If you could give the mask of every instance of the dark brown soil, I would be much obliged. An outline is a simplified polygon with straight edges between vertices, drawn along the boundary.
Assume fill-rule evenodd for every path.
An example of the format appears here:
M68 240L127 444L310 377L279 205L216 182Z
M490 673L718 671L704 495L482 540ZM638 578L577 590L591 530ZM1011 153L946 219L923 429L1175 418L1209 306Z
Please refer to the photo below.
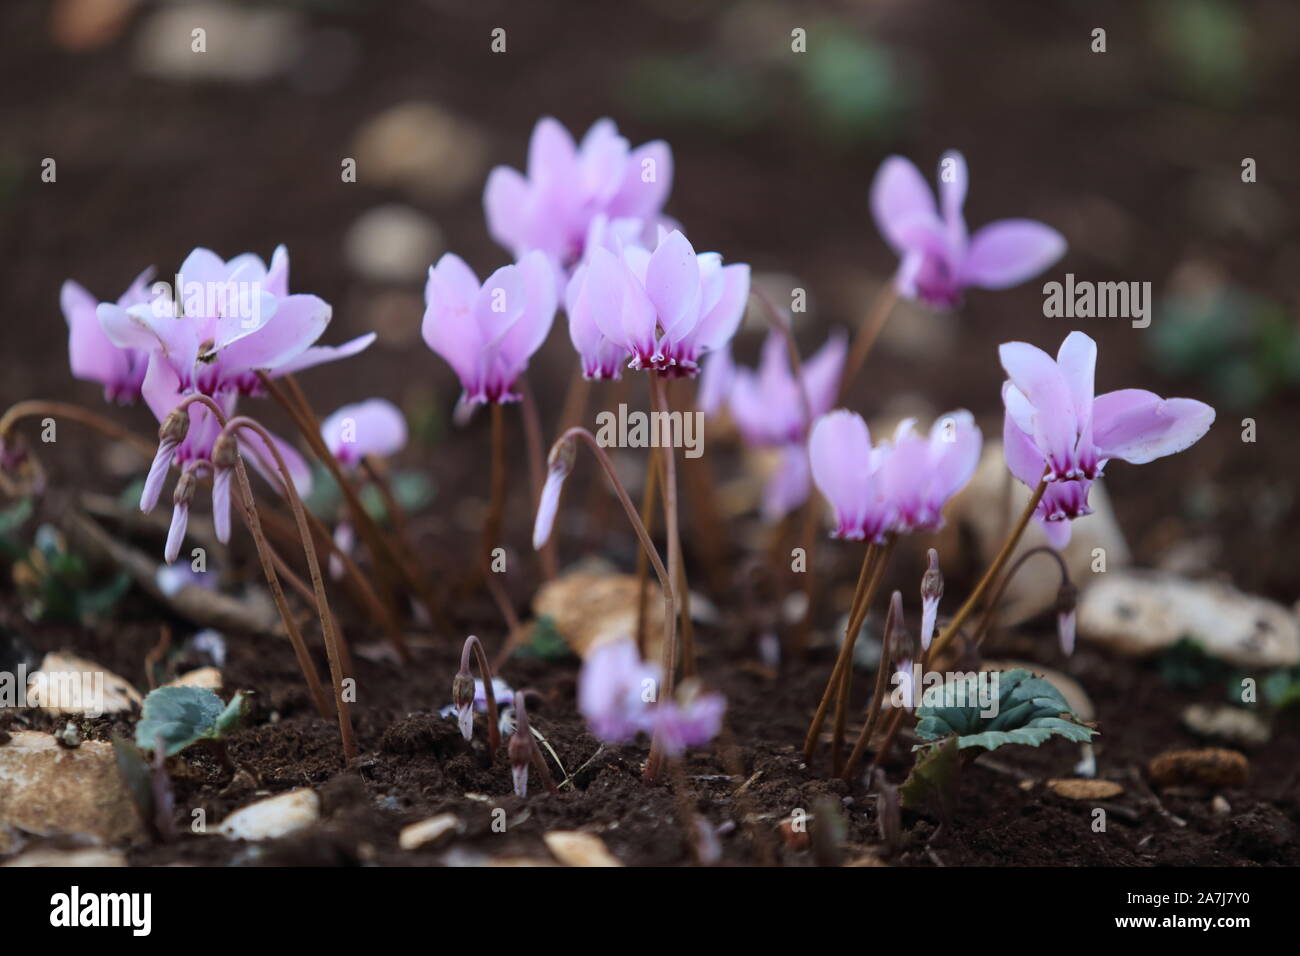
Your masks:
M709 657L703 675L729 694L728 734L717 750L692 753L684 768L687 799L679 802L671 785L643 782L644 748L601 748L574 711L575 664L515 660L502 673L514 687L533 687L542 695L533 719L574 777L574 789L552 796L536 788L526 801L513 797L504 752L489 764L480 729L472 748L461 739L452 718L439 718L458 661L451 648L418 650L413 668L358 660L357 731L361 755L353 767L341 767L336 726L313 715L286 641L232 639L226 672L229 685L258 691L252 725L231 738L231 757L270 793L310 785L321 792L325 818L320 827L259 847L187 833L195 807L213 824L254 797L251 786L230 790L231 774L206 754L173 760L180 844L135 847L132 862L151 865L181 859L208 863L413 865L504 857L548 858L541 835L552 829L584 829L600 833L613 853L628 864L671 865L692 862L691 842L682 823L684 804L722 830L720 840L725 863L811 864L812 849L788 846L777 825L800 808L810 814L824 797L842 805L848 826L848 859L880 853L874 796L804 767L798 746L830 663L826 654L773 682L742 658ZM1093 833L1093 801L1069 801L1038 787L1023 789L1019 780L1070 777L1079 749L1063 742L996 752L997 772L977 763L962 772L959 804L939 835L939 817L904 812L904 843L888 862L907 865L1294 865L1300 862L1297 787L1300 746L1295 724L1282 724L1267 747L1252 754L1249 786L1221 793L1231 809L1216 814L1209 793L1163 794L1163 810L1187 822L1181 827L1159 812L1139 779L1151 757L1167 749L1203 744L1178 727L1177 715L1186 704L1211 696L1173 692L1153 670L1082 649L1067 667L1091 691L1101 717L1097 775L1122 783L1126 793L1108 802L1107 832ZM67 647L143 684L140 661L157 640L151 627L116 628L111 642L85 632L40 628L32 633L45 647ZM464 820L465 833L428 851L401 851L396 842L401 826L450 810ZM84 722L88 737L130 732L132 721L103 718ZM54 729L54 722L33 710L5 720L7 726ZM885 766L895 785L905 776L911 757L899 746ZM496 807L506 810L506 833L491 828ZM742 797L733 794L752 777Z
M727 60L725 4L684 22L647 5L579 4L570 16L529 4L510 7L511 57L492 59L484 39L504 7L455 3L326 4L313 21L347 30L360 44L356 73L341 92L311 97L280 81L247 89L152 82L129 70L129 40L77 57L49 48L43 3L7 2L0 11L0 122L6 185L0 207L1 294L7 321L0 405L37 395L100 405L98 388L69 379L57 288L70 275L107 297L150 261L167 269L198 243L230 254L288 244L296 287L336 304L332 343L366 331L370 288L339 266L345 228L364 210L395 197L361 183L341 187L337 167L356 127L381 108L426 96L486 127L493 161L520 164L535 117L552 112L574 129L610 113L636 142L663 134L677 153L677 179L669 208L705 247L805 279L819 306L800 343L813 348L832 325L852 326L865 308L857 282L894 267L865 207L869 179L886 152L904 152L927 169L945 147L960 145L972 164L971 223L1011 214L1068 222L1073 249L1058 271L1162 283L1190 257L1214 260L1238 282L1295 307L1298 218L1284 200L1271 235L1207 230L1197 212L1196 183L1254 155L1277 197L1295 196L1297 58L1272 39L1295 36L1295 10L1283 2L1245 3L1262 79L1241 111L1190 104L1172 86L1156 28L1135 3L926 2L882 14L811 4L911 53L923 66L919 117L887 143L829 144L817 135L803 103L777 86L769 119L742 132L640 119L622 97L624 68L635 55L691 51ZM323 794L325 823L304 835L255 848L206 837L132 849L132 862L423 864L546 854L540 835L557 827L598 830L617 857L633 865L690 863L684 806L729 829L719 838L726 863L810 864L813 852L786 845L777 822L828 797L844 805L852 859L878 841L874 798L802 766L798 748L830 664L825 649L771 680L753 665L733 589L715 588L725 625L700 631L704 676L729 695L728 750L692 754L685 767L687 797L641 781L642 748L600 749L573 709L576 662L510 661L502 676L541 693L535 720L575 779L572 792L512 797L508 767L465 744L436 710L447 703L461 637L474 630L495 650L504 630L485 597L458 602L447 630L425 636L410 668L357 658L359 761L340 766L336 727L314 716L287 644L231 634L227 686L257 690L252 726L233 738L232 757L272 793L310 784ZM1096 701L1099 775L1125 784L1104 834L1093 833L1091 807L1022 786L1010 768L1036 780L1069 775L1079 753L1063 743L996 753L999 770L968 767L951 821L905 813L901 864L1295 865L1300 862L1297 726L1284 723L1251 759L1251 781L1216 814L1208 794L1164 795L1162 815L1132 776L1166 748L1199 745L1177 722L1186 703L1220 696L1170 691L1152 667L1082 649L1066 666L1050 653L1051 635L1027 630L1041 660L1073 672ZM1296 595L1300 518L1293 492L1300 447L1286 440L1300 407L1293 390L1252 409L1262 440L1243 445L1232 413L1188 453L1138 469L1115 466L1106 479L1139 564L1155 564L1175 542L1208 541L1215 571L1247 590L1291 603ZM970 406L990 434L998 422L997 343L1013 337L1054 345L1066 328L1043 318L1036 283L1005 292L972 294L950 332L956 342L927 356L881 347L848 403L870 415L899 393L922 393L937 408ZM467 563L486 491L487 431L483 415L468 430L409 448L400 462L434 478L438 499L416 522L422 556L444 577ZM303 384L321 411L373 394L448 411L457 391L449 371L412 337L387 336L342 374L314 373ZM98 629L28 625L6 580L0 621L39 651L71 649L144 686L143 662L167 615L138 598ZM1099 390L1131 385L1204 398L1202 384L1154 374L1144 341L1123 322L1088 325L1100 344ZM197 807L213 822L254 798L210 758L175 761L176 823L185 832ZM454 249L481 270L505 259L486 234L476 189L427 204ZM566 516L563 557L596 553L630 568L636 545L608 506L601 517ZM55 489L119 490L82 442L41 450ZM521 451L511 487L512 598L523 612L535 582L526 554L529 525ZM548 427L558 412L571 359L559 329L533 365L532 380ZM857 555L833 544L816 621L824 638L847 601ZM447 810L460 815L467 831L435 850L402 852L395 841L401 826ZM1125 258L1117 265L1083 211L1102 196L1126 222ZM354 648L379 639L353 607L340 607ZM1085 52L1093 21L1107 23L1113 49L1101 59ZM27 175L46 155L59 158L57 187ZM130 721L96 720L85 729L99 738L130 731ZM896 785L909 764L900 745L885 766ZM0 726L51 726L27 713L0 718ZM145 435L154 427L145 410L119 413ZM257 579L244 541L234 572ZM565 496L570 510L583 502L585 474ZM738 531L727 556L736 567L746 560ZM498 805L510 819L504 835L489 825ZM688 529L692 580L703 580ZM735 462L720 458L714 475L731 476ZM954 573L951 595L972 582ZM895 566L919 567L918 551Z

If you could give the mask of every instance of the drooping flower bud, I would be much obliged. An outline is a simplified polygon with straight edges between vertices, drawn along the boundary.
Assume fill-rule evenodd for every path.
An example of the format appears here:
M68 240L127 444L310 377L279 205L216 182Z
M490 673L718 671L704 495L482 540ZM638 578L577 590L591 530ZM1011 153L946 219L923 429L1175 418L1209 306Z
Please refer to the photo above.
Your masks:
M1071 655L1074 649L1076 636L1076 614L1078 590L1072 583L1066 581L1061 586L1058 592L1056 603L1058 634L1062 651L1067 656Z
M944 592L944 580L939 567L937 550L932 548L928 550L928 568L923 576L921 585L922 613L920 639L922 650L928 650L932 641L937 617L938 606Z
M475 691L475 681L467 670L456 673L453 679L452 692L453 704L457 715L458 725L464 739L468 741L472 738Z
M192 470L185 470L182 474L176 486L173 496L174 509L165 549L165 559L168 564L172 564L178 556L187 528L189 510L197 484Z
M156 505L176 449L187 436L189 427L189 416L188 409L173 409L164 419L159 429L159 446L145 480L140 503L141 512L150 512Z
M516 727L508 745L508 754L511 765L514 791L521 798L527 796L529 764L532 758L534 744L531 738L531 731L529 726L523 692L516 692L514 699L514 708L516 716Z
M540 550L550 538L559 503L563 483L572 470L576 455L576 442L570 438L556 443L552 448L548 457L548 474L539 501L533 537L534 550Z
M228 543L230 534L230 484L234 469L238 461L237 440L231 435L223 433L217 439L212 452L212 461L214 466L212 500L214 528L219 542Z

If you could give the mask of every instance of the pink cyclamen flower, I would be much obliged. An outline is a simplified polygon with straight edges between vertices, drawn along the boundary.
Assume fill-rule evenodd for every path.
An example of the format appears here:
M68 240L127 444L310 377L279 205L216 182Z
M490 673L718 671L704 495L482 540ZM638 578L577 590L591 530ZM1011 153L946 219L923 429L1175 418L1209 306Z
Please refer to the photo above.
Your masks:
M604 742L614 744L628 743L649 726L652 718L650 711L658 695L660 672L658 668L642 661L635 642L630 638L621 638L599 644L586 654L578 685L578 707L595 737Z
M452 367L465 390L461 400L466 406L486 402L511 402L520 399L513 391L516 380L526 369L530 358L546 338L555 316L557 297L553 276L543 254L531 251L516 264L499 268L482 284L463 260L448 252L430 269L425 291L426 309L421 330L426 344Z
M860 415L841 408L821 417L814 425L808 442L813 482L832 507L837 522L832 537L880 542L891 528L894 518L894 508L885 496L881 472L890 451L888 446L873 447L867 425Z
M186 468L198 462L213 463L214 446L221 427L216 415L205 405L194 403L177 417L170 414L187 395L201 394L210 398L227 418L233 416L239 396L261 394L258 371L276 377L355 354L375 340L373 332L337 347L313 346L331 319L331 307L315 296L288 294L289 257L283 246L276 249L269 266L252 253L225 261L208 249L194 249L182 264L175 287L166 286L148 302L128 305L101 303L95 311L103 333L116 349L140 351L149 357L140 393L161 424L159 450L147 476L141 500L142 511L154 508L172 461ZM214 466L214 518L218 537L227 541L231 455L226 452L227 467ZM279 484L270 450L260 437L241 431L238 442L250 462L276 488ZM302 457L282 439L272 438L300 494L309 491L311 472ZM186 513L174 513L173 536L184 531Z
M778 464L764 491L762 512L765 520L775 522L805 502L811 489L806 439L808 424L804 416L805 401L813 420L829 411L834 401L847 351L847 339L841 332L836 332L802 367L802 378L797 381L791 366L785 337L774 330L765 340L757 373L741 366L731 371L729 406L732 417L745 440L752 446L780 449ZM711 377L718 375L711 359L705 374Z
M957 305L966 287L997 289L1012 287L1036 275L1060 258L1066 248L1065 240L1056 230L1030 219L995 220L969 236L962 211L967 192L968 172L963 156L951 150L941 158L938 187L939 204L915 164L900 156L890 156L881 166L871 187L870 205L879 230L901 259L895 282L900 295L941 307Z
M343 406L326 418L321 427L321 435L331 454L344 466L356 466L368 455L385 458L398 453L405 446L407 439L406 421L401 411L392 403L383 399L374 398L360 403Z
M1094 396L1096 342L1077 330L1066 337L1055 360L1039 348L1019 341L1000 346L1000 359L1009 379L1004 385L1004 451L1010 471L1027 486L1036 487L1045 473L1049 482L1036 513L1055 546L1063 546L1069 539L1068 520L1090 513L1087 502L1091 482L1101 477L1105 464L1113 458L1139 465L1184 450L1202 437L1214 421L1215 409L1200 401L1183 398L1166 399L1142 389L1123 389Z
M541 251L557 272L565 272L582 259L593 220L602 215L611 220L629 219L650 222L658 216L671 188L673 171L671 151L666 143L657 140L632 149L609 118L596 121L578 145L559 121L545 116L535 125L530 142L526 175L503 165L492 169L485 186L484 205L490 234L518 260L531 251Z
M61 288L60 303L69 331L69 357L72 374L79 379L97 382L104 386L105 400L124 404L138 401L148 364L148 351L117 347L106 335L97 318L98 299L77 282L67 279ZM154 270L149 269L141 273L117 301L118 308L126 309L149 301L148 284Z
M282 245L276 249L269 267L256 255L246 253L226 262L207 248L194 249L181 266L178 288L168 288L149 302L123 307L102 302L96 311L103 331L116 347L147 352L151 360L141 389L144 396L159 417L175 405L178 396L194 391L211 396L222 394L260 394L259 370L278 376L357 353L374 341L373 332L337 348L312 347L331 321L332 308L315 295L287 293L289 256Z
M743 316L749 293L750 271L746 264L723 265L717 253L697 254L681 231L662 232L654 250L628 244L615 251L603 246L592 249L586 261L575 271L566 290L566 303L570 311L571 334L583 358L584 373L595 378L598 372L609 378L610 363L623 360L632 369L650 369L675 376L695 376L703 354L722 348L731 340Z
M726 699L721 693L702 692L695 680L687 680L681 685L675 698L662 700L654 710L651 732L657 735L666 755L673 758L680 757L688 748L706 744L719 734L726 707Z
M905 532L938 530L943 525L942 510L948 500L968 482L978 464L982 447L982 434L968 411L958 410L940 416L933 424L928 436L923 438L916 433L914 419L903 420L896 429L892 447L882 471L883 492L894 508L894 531Z

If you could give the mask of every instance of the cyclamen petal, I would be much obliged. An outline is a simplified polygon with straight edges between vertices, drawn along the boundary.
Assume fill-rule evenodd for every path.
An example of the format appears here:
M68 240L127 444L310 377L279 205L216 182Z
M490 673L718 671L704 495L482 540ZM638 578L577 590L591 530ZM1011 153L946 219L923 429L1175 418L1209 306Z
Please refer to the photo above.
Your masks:
M562 124L547 116L537 122L529 143L526 175L500 165L489 174L484 194L484 207L491 236L518 259L531 251L541 252L560 274L561 286L566 272L586 257L590 224L598 216L652 220L659 216L673 181L672 155L667 145L659 140L632 149L610 119L597 120L578 145Z
M223 543L228 543L230 538L230 486L232 475L232 469L226 468L219 468L214 472L212 490L212 505L214 529L218 540Z
M189 504L183 501L175 503L164 552L165 560L168 565L172 564L179 555L187 527L189 512Z
M1019 283L1046 269L1065 252L1066 242L1054 229L1029 219L1002 220L984 227L969 238L962 210L968 190L969 172L962 154L949 150L941 159L938 185L941 209L936 208L934 197L914 163L893 155L882 163L871 188L871 210L881 234L901 259L894 283L901 296L920 299L937 308L959 304L964 288L974 286L999 290Z
M1208 430L1215 418L1215 410L1201 401L1182 398L1162 399L1153 393L1137 389L1124 389L1098 396L1094 405L1093 440L1096 444L1098 457L1102 459L1120 459L1133 464L1142 464L1185 450L1201 438Z
M832 536L856 540L880 540L891 521L891 510L881 493L876 475L889 453L883 449L872 449L866 422L858 414L838 409L819 419L813 427L809 443L812 476L815 484L830 504L835 514L837 526Z
M530 252L518 264L500 268L481 284L461 258L447 252L429 272L422 332L426 344L449 364L460 380L465 404L517 401L512 387L551 328L556 307L556 292L550 266L542 252Z
M350 466L359 464L363 458L370 455L385 458L397 453L405 446L407 439L406 421L401 411L389 401L382 399L370 399L364 402L343 406L326 418L321 427L322 438L330 452L342 464Z
M649 726L652 705L657 695L659 673L657 669L642 662L634 641L628 637L601 643L587 653L579 678L578 691L578 706L594 736L606 743L619 744L628 742Z

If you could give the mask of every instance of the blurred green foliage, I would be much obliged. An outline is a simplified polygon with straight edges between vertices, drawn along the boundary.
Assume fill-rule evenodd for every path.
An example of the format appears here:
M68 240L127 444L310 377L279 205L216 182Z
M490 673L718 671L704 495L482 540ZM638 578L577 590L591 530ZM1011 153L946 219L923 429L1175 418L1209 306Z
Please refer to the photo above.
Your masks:
M528 640L515 651L515 656L523 658L537 658L547 660L559 660L572 656L572 650L556 628L554 618L543 615L536 620L529 634Z
M1250 50L1250 31L1243 5L1231 0L1160 0L1154 7L1154 30L1165 50L1166 58L1172 67L1172 76L1186 95L1209 105L1228 108L1240 105L1252 92L1254 80Z
M48 524L37 528L32 547L14 561L12 576L15 586L22 601L24 614L32 621L87 624L108 614L130 587L130 577L124 572L118 572L106 582L93 579L83 559L68 549L62 535ZM9 535L0 535L7 541L4 550L8 554L14 539Z
M1235 409L1252 407L1283 390L1300 385L1300 330L1282 304L1228 284L1211 291L1165 297L1147 340L1158 368L1166 374L1208 381L1219 402Z
M861 34L855 27L839 20L822 20L808 28L805 52L793 52L786 37L781 49L747 59L713 51L639 57L628 65L622 93L630 108L649 123L706 127L718 135L733 136L789 120L789 110L809 117L810 123L825 141L838 144L890 138L915 105L915 74L902 54Z

